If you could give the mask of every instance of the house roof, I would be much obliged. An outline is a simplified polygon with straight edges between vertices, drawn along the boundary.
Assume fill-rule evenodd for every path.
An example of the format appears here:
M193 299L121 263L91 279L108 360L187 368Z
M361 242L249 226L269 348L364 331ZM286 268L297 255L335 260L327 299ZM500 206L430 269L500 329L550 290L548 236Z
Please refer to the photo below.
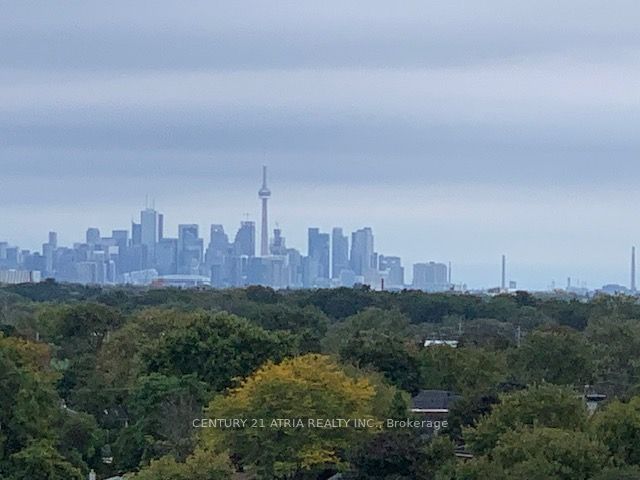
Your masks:
M440 390L421 390L417 395L412 398L412 412L431 412L446 413L452 404L460 398L460 396L450 391Z

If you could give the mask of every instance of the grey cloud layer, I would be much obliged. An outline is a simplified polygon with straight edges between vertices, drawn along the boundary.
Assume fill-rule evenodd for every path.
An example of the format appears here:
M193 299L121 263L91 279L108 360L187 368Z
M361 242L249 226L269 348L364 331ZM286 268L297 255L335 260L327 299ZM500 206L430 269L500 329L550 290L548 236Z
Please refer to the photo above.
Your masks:
M326 211L338 205L347 217L380 227L393 216L367 206L375 200L363 198L346 206L336 196L346 185L367 187L361 195L374 195L377 187L391 200L385 209L405 209L409 203L430 230L457 236L470 224L461 207L446 220L435 213L446 210L447 200L405 194L443 188L476 215L487 196L504 201L532 222L529 233L514 213L475 236L478 243L508 247L497 230L512 232L514 245L529 237L532 244L521 250L535 260L549 255L548 240L562 246L577 224L540 218L540 191L553 186L557 203L574 193L605 188L606 196L589 195L591 204L601 198L603 210L631 213L628 196L609 193L633 191L640 175L640 4L636 1L458 1L189 2L4 2L0 20L0 212L9 232L21 232L16 207L46 205L49 217L96 222L92 215L79 219L77 199L95 190L105 210L147 190L161 196L174 181L182 182L196 200L181 205L206 223L222 211L237 213L234 202L262 161L268 161L283 188L313 186L328 193ZM596 226L590 239L588 230L579 230L592 249L576 255L568 245L559 256L577 264L588 255L602 255ZM212 198L218 211L198 204L211 185L223 183L228 195ZM388 238L381 241L407 251L408 260L424 260L423 245L410 246ZM613 229L612 220L600 226L615 235L614 241L629 243L640 231ZM431 250L454 259L462 257L463 246L445 240L450 250ZM315 220L291 211L293 229L301 231ZM577 201L563 215L589 218L589 208ZM408 237L416 226L401 215L397 235ZM298 209L315 212L316 201L300 199ZM134 192L113 185L140 185Z

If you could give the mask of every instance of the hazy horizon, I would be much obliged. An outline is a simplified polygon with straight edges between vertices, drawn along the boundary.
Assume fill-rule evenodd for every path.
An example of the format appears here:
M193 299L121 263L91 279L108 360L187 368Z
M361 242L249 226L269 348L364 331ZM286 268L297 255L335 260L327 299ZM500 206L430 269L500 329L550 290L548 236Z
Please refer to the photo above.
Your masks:
M637 27L640 4L630 1L505 2L408 2L400 5L371 1L364 7L330 0L319 5L264 2L229 3L115 2L23 2L4 5L0 32L0 240L38 250L51 229L59 232L61 245L81 240L87 227L128 228L149 195L165 215L167 236L175 236L178 223L199 223L206 242L210 223L221 223L232 236L245 213L258 220L261 164L270 166L270 228L278 222L289 245L306 252L306 227L373 228L378 253L402 256L409 281L412 262L452 261L454 282L476 287L496 287L500 278L500 254L508 255L509 276L522 288L544 289L554 280L561 287L569 276L596 288L605 283L629 284L630 247L640 243L640 222L636 222L640 173L640 32Z

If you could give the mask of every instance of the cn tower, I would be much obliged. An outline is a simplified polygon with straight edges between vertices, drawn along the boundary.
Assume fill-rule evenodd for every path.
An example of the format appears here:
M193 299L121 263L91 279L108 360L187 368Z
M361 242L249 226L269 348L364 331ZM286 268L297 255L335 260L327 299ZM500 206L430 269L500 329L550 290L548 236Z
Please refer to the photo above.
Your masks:
M268 256L269 252L268 237L268 211L267 202L272 193L267 186L267 167L263 165L263 181L262 186L258 193L259 197L262 202L262 210L261 233L261 241L260 256Z

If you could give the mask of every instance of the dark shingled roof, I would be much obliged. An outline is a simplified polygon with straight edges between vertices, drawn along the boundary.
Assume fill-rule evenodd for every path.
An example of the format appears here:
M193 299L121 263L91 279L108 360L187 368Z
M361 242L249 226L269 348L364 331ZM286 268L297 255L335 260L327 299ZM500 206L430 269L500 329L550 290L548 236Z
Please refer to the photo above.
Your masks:
M445 409L448 410L452 404L460 398L460 396L450 391L438 390L421 390L416 396L412 398L412 409L425 410L441 410Z

